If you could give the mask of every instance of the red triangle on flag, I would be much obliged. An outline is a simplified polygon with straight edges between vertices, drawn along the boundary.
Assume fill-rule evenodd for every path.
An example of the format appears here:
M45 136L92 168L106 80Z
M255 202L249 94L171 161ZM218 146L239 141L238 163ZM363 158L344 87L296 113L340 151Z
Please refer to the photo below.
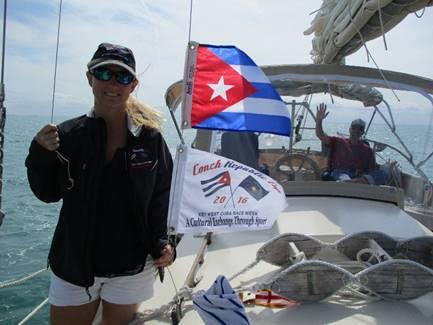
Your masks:
M218 181L219 184L230 185L231 181L231 179L230 175L228 171L225 171L221 178Z
M256 88L239 73L204 46L199 46L197 53L196 67L194 81L191 116L191 125L194 126L233 105L256 92Z

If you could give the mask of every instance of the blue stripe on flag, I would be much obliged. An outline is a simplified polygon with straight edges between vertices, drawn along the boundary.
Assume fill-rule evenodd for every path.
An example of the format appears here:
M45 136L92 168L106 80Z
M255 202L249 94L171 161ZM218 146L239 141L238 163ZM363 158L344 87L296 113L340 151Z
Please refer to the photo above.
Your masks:
M254 97L255 98L263 98L277 100L282 100L280 96L275 90L270 83L251 83L257 90L256 92L249 96L250 98Z
M209 191L209 190L218 185L222 185L217 182L214 183L211 183L213 184L207 186L202 189L203 192Z
M218 46L206 45L200 44L200 46L206 46L209 50L228 64L231 65L240 65L253 66L257 66L244 52L237 48L233 46Z
M214 188L211 192L206 193L205 196L206 197L210 196L222 188L226 186L227 186L227 184L223 184L219 186ZM209 189L207 188L202 190L204 191L203 192L207 191Z
M281 116L257 114L239 113L222 112L207 119L201 123L194 126L194 128L205 129L211 129L233 131L244 131L270 133L287 136L290 136L291 122L288 117Z
M214 181L220 178L224 175L225 171L224 171L209 179L203 180L199 182L203 185Z

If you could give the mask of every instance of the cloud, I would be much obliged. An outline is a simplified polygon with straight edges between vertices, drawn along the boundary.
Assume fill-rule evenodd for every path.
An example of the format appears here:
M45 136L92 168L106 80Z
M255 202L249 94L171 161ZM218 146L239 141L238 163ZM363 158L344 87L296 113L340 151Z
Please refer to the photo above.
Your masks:
M56 89L56 111L74 115L86 112L93 102L92 94L85 78L86 65L99 43L106 41L123 44L133 49L137 59L137 71L142 72L138 94L139 98L155 106L164 107L164 94L167 87L182 77L185 51L188 38L189 20L189 0L129 1L99 0L70 0L63 3ZM303 31L308 28L314 16L309 14L320 7L322 1L290 1L283 0L263 1L243 0L235 1L223 0L217 1L203 0L194 2L191 26L191 39L209 44L234 44L249 54L258 65L310 63L311 37L304 36ZM6 104L10 113L22 114L33 113L49 115L52 95L57 25L58 0L38 1L21 0L10 3L7 36L5 81L6 85ZM429 61L433 48L429 40L433 39L433 10L428 7L423 17L417 20L413 14L386 35L390 51L384 51L382 39L367 43L382 68L399 70L433 77L433 66ZM360 51L348 58L348 63L358 65L373 65L367 62L364 51Z

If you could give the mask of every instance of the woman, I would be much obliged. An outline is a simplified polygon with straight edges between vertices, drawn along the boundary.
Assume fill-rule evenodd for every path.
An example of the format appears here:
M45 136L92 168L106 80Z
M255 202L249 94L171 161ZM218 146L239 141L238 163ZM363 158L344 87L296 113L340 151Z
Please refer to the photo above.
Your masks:
M103 43L98 48L88 65L87 78L94 95L94 106L90 113L64 122L57 126L50 124L43 127L32 141L26 163L30 185L35 195L44 202L54 202L64 199L48 258L52 273L49 296L52 324L91 324L101 300L103 308L103 324L126 324L131 320L140 303L153 295L154 267L162 268L172 263L174 256L174 248L168 241L166 231L168 203L172 169L172 158L165 142L159 131L159 114L130 97L137 84L134 55L130 49L118 45Z

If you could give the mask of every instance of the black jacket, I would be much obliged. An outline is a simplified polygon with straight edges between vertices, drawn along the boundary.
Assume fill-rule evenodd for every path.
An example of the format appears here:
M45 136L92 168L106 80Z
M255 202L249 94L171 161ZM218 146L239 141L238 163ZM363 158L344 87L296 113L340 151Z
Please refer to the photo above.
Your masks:
M39 199L45 202L54 202L64 199L48 257L50 267L57 276L73 284L85 287L93 286L94 280L92 253L97 207L98 190L101 180L105 158L106 130L104 119L82 116L65 122L58 126L60 141L59 153L69 161L69 163L59 158L56 152L51 152L40 146L36 141L32 141L26 163L29 182L32 190ZM148 254L158 258L162 247L168 243L167 234L167 217L172 168L172 157L160 132L143 128L137 137L128 132L127 153L128 172L134 193L133 206L136 233L130 235L137 236L142 243L144 249L141 261L136 261L138 265L143 264Z

